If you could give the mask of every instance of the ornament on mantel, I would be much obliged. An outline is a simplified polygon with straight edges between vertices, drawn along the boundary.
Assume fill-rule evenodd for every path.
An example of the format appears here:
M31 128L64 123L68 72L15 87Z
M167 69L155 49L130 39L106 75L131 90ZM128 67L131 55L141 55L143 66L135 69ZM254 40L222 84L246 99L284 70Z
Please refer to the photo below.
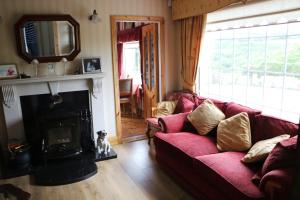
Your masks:
M64 75L66 75L66 64L68 61L64 56L61 60L62 63L63 61L64 67Z
M35 67L35 77L38 77L38 67L39 61L37 59L33 59L31 62L31 63L33 66L34 69Z

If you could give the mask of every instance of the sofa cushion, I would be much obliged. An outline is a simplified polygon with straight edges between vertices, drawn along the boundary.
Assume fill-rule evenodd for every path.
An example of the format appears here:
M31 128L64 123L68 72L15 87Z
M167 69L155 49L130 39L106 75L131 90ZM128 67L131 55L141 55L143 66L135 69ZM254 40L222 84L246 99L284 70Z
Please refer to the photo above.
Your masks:
M293 136L297 135L298 126L294 123L277 118L265 115L258 115L254 117L256 122L254 130L252 133L252 140L254 143L258 141L268 139L277 136L285 134L289 134L289 135Z
M178 101L177 103L174 111L173 114L183 113L185 112L189 112L193 110L194 106L194 102L187 98L183 96L181 96Z
M291 136L287 134L285 134L283 135L277 136L270 139L258 141L258 142L254 144L242 160L243 162L247 163L256 162L261 160L265 160L277 143L289 138Z
M157 118L169 115L173 113L175 109L177 102L178 101L162 101L157 104L156 109L155 109L151 112L153 113L152 115Z
M219 190L226 194L227 198L226 199L246 200L255 199L263 199L264 197L263 193L259 189L252 181L253 176L257 170L256 167L250 167L239 160L246 154L241 152L225 152L221 153L201 156L195 158L194 162L194 166L195 170L199 171L204 176L201 178L205 179L212 184Z
M227 104L225 113L224 113L226 117L227 118L231 117L237 114L242 112L246 112L248 115L250 122L251 130L251 134L254 130L255 124L255 116L261 113L261 111L250 108L233 102Z
M227 103L222 101L210 98L203 97L201 96L197 96L195 99L195 109L207 99L211 100L214 104L217 107L224 113L226 109Z
M251 136L250 125L248 115L246 112L242 112L225 120L222 120L219 124L217 130L217 148L221 151L243 151L248 150L251 146Z
M161 132L155 133L154 141L156 148L164 151L171 155L174 159L178 159L182 162L184 162L192 167L193 162L193 158L197 156L218 153L218 150L215 143L216 143L215 138L207 136L202 136L187 132L171 133L166 134Z
M208 98L191 113L187 116L188 119L197 130L197 132L201 135L205 135L207 134L216 127L217 127L218 123L225 118L225 116L222 111L215 106Z
M222 194L218 193L215 192L213 187L212 187L206 183L208 182L203 181L196 175L192 168L188 165L183 165L185 164L177 161L179 160L174 159L169 155L164 152L160 151L156 155L156 159L159 165L164 171L167 175L169 175L172 179L173 180L187 191L196 199L201 199L205 200L212 199L222 199ZM213 194L213 198L207 198L208 193L210 197L212 193ZM198 184L193 184L196 183Z
M214 187L207 182L206 180L202 179L202 174L195 171L191 165L186 162L182 162L182 160L178 159L174 159L174 156L163 150L156 148L156 159L160 166L168 175L185 189L191 193L196 199L207 200L212 200L214 199L219 200L223 199L224 196L222 192L216 192Z
M296 158L297 154L296 150L297 146L297 136L296 136L289 139L283 141L277 144L271 152L264 163L262 169L262 176L263 176L267 173L273 170L281 168L294 167L297 159Z

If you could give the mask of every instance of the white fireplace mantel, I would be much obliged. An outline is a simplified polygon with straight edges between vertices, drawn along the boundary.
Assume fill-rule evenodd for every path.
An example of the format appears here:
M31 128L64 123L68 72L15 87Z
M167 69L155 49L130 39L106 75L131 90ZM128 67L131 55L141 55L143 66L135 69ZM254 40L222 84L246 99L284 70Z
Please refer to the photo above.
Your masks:
M32 78L22 79L15 79L1 80L0 85L2 96L1 102L3 106L4 118L5 116L4 122L6 127L7 137L9 140L14 138L23 140L27 137L25 137L22 113L20 98L22 96L45 94L57 94L63 92L68 92L88 90L90 95L90 104L93 117L93 124L94 136L96 136L96 132L100 130L105 130L103 99L102 80L106 74L103 73L97 73L93 74L70 75L60 76L49 76Z
M74 75L56 76L48 76L32 78L18 79L9 79L0 81L0 86L7 85L27 84L35 83L48 82L66 81L75 80L94 79L99 79L104 78L104 73L97 73L93 74L82 74Z

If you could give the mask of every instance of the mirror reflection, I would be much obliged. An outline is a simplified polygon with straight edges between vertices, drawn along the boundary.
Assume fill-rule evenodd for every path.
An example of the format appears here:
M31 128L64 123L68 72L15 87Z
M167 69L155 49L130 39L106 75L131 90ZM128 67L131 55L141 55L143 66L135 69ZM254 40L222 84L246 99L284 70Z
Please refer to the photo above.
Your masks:
M73 25L66 21L29 21L24 24L22 29L23 39L23 47L25 52L33 57L42 57L59 56L63 56L71 54L75 47L75 38L74 29Z

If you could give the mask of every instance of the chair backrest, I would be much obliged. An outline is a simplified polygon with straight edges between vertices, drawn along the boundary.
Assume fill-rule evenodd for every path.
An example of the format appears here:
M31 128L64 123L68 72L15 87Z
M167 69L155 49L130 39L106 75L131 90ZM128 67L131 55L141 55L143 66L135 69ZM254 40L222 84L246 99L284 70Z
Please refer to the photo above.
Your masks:
M119 81L119 85L120 97L127 97L132 95L132 80L134 79L120 79Z

